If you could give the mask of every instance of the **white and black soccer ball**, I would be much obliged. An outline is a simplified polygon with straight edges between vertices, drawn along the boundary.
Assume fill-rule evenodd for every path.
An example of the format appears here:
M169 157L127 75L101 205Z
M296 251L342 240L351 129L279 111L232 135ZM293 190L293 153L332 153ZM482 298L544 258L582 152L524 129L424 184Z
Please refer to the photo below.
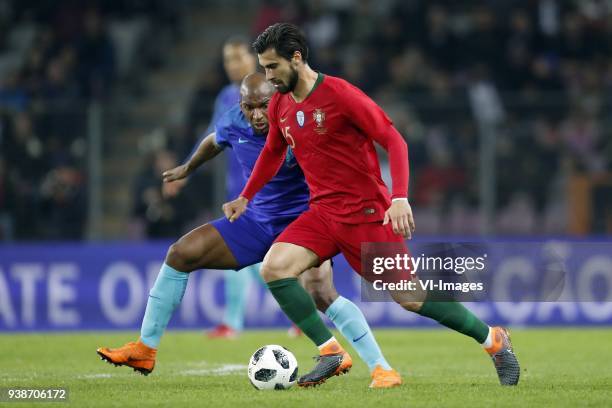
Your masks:
M248 376L251 383L256 389L263 390L272 389L279 390L288 389L296 382L298 373L298 366L296 358L290 351L283 347L278 345L267 345L258 349L251 357L248 367Z

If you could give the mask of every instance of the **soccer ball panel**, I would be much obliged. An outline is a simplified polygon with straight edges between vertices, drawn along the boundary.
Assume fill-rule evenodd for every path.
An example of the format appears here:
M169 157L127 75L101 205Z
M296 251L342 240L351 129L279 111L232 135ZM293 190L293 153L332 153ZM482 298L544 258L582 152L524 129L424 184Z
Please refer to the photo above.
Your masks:
M298 369L297 365L296 365L294 370L289 379L289 382L294 383L296 381L298 373Z
M278 364L285 369L289 369L289 361L285 352L280 350L275 349L273 352L274 355L276 360Z
M265 368L261 368L255 372L254 376L255 380L263 382L267 382L270 381L276 377L277 371L278 370Z
M257 363L260 359L264 353L266 349L266 347L264 346L257 350L253 355L251 359L251 364L257 364Z
M249 363L248 372L248 376L251 383L254 387L261 390L266 389L273 389L280 390L289 388L296 382L298 369L295 357L290 351L283 347L276 345L268 345L258 349L252 356Z

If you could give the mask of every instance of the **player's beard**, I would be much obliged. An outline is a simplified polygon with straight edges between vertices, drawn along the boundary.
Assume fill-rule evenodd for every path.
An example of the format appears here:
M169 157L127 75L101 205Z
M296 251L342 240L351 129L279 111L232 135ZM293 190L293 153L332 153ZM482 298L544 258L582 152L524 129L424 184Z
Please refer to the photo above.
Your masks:
M281 94L285 94L294 91L297 85L298 79L298 74L297 70L290 66L290 72L288 80L288 84L286 86L284 83L280 84L280 85L277 89Z

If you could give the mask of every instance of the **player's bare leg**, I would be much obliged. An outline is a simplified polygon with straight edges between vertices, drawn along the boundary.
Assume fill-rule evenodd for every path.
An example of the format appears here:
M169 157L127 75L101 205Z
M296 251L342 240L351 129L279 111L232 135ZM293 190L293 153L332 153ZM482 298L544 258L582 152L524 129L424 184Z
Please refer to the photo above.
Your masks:
M370 388L389 388L401 385L401 376L392 368L384 357L380 348L362 312L354 303L338 294L333 282L333 273L331 261L326 261L317 268L312 268L303 273L299 278L300 282L313 298L318 310L322 312L333 322L336 327L357 352L363 361L367 364L372 376Z
M508 330L501 327L488 327L479 320L460 303L452 301L427 301L427 291L421 289L420 284L415 291L390 291L392 298L405 309L435 319L440 323L454 330L470 336L479 342L492 359L501 385L517 385L520 377L520 366L517 358L513 350ZM427 302L428 311L422 311ZM477 331L486 332L479 335ZM485 326L480 328L477 326Z
M348 372L353 365L350 356L342 347L322 321L311 297L299 283L297 277L310 268L319 265L320 261L315 253L303 247L289 243L277 242L270 249L264 259L261 270L261 274L269 289L283 311L319 348L318 363L312 371L301 377L298 381L298 385L306 387L321 384L332 376Z
M210 269L235 269L239 266L236 260L220 234L211 224L206 224L193 230L182 237L169 248L166 258L166 263L176 269L185 272L191 272L195 270L207 268Z
M420 285L416 285L414 291L388 291L393 300L401 306L406 310L413 312L418 313L422 306L427 294L427 292L422 289Z
M164 264L150 293L141 330L141 338L136 342L130 342L121 347L112 349L104 347L98 348L97 352L101 359L117 366L128 366L147 376L154 369L157 350L160 339L174 310L180 303L186 287L189 272L202 268L221 269L230 269L235 268L239 265L219 233L211 224L206 224L195 229L181 238L169 248Z
M311 268L317 267L320 263L317 255L308 249L294 244L282 242L276 242L271 247L264 258L260 272L265 282L268 283L280 279L293 278L297 279L300 275Z
M234 257L219 233L212 225L207 224L198 228L187 234L170 247L165 262L176 270L189 272L195 270L203 268L220 269L235 269L238 265ZM230 326L220 325L208 335L212 338L236 338L236 332ZM228 271L231 273L237 273L234 271ZM244 271L241 273L247 273L250 271Z

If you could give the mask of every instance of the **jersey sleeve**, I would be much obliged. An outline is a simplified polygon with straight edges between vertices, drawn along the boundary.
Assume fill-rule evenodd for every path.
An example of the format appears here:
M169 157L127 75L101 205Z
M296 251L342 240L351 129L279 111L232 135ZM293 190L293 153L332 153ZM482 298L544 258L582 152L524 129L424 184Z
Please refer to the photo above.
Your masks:
M370 98L358 88L346 83L346 88L337 93L341 96L341 102L344 107L344 112L351 122L359 128L366 136L380 144L388 152L392 182L392 198L407 198L408 190L409 171L408 152L408 147L402 136L395 128L391 120L383 110Z
M229 131L231 122L230 113L229 111L219 117L221 118L215 123L213 130L215 134L215 144L222 148L232 147L230 137L230 133Z
M278 125L276 111L278 107L279 94L278 93L273 96L270 102L268 110L269 129L265 144L256 162L252 172L241 194L250 201L262 187L275 176L281 167L285 158L285 153L287 149L287 144Z
M227 98L228 89L226 86L217 96L215 99L212 117L210 122L206 131L206 135L207 135L215 131L215 127L217 123L224 114L229 111L235 102L229 105L223 101Z
M186 161L196 153L200 145L205 138L210 134L214 132L216 134L215 139L215 144L224 149L226 147L232 147L227 143L227 139L219 138L218 127L218 123L226 116L227 112L223 113L221 107L221 101L220 103L221 94L217 96L215 102L215 106L212 120L204 133L200 134L196 143L193 147L191 151L185 160Z

